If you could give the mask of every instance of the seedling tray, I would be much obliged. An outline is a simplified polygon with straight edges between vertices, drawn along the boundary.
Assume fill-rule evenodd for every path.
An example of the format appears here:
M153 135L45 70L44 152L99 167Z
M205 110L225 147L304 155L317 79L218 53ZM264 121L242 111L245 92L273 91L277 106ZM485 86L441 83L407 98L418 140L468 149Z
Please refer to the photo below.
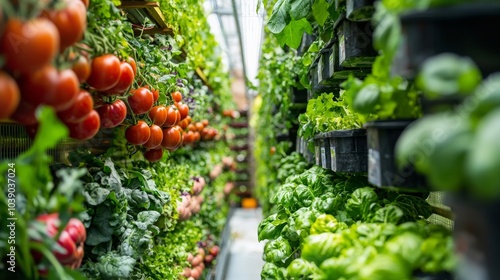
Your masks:
M354 21L369 21L373 15L375 11L374 4L375 0L347 0L346 3L346 15L349 20Z
M500 42L500 30L499 26L500 10L500 4L464 4L458 6L406 13L401 17L402 31L402 43L393 66L393 72L409 79L413 79L426 59L435 55L447 52L469 57L477 64L484 76L500 70L500 53L498 49Z
M330 161L330 169L336 172L367 172L367 163L368 159L367 152L367 146L366 129L354 129L352 130L339 130L325 133L320 136L328 140L329 147L326 154Z
M390 187L412 192L428 191L427 185L423 176L417 174L412 166L407 166L401 169L397 167L395 160L395 153L394 151L396 143L403 131L412 121L402 120L397 120L393 121L377 121L366 123L364 127L367 129L368 159L368 176L369 182L379 187Z

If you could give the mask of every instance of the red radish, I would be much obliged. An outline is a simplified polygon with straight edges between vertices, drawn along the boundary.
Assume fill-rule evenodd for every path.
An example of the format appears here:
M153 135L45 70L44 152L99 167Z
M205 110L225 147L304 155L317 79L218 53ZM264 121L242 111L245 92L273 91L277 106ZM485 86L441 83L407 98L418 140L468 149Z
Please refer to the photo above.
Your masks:
M195 278L191 277L189 277L188 280L195 280Z
M188 253L187 261L190 263L191 263L194 257L191 253Z
M210 254L208 255L206 255L204 259L204 262L207 264L211 264L214 258L214 256Z
M182 276L187 277L185 278L189 278L191 275L191 269L189 268L184 268L184 270L182 274Z
M205 255L205 250L202 248L198 248L198 254L202 256L201 257L202 259Z
M211 247L209 251L210 255L214 256L215 257L217 256L220 250L221 249L217 246L212 246L214 247Z
M194 257L191 264L192 264L193 268L194 267L198 266L201 262L202 261L202 257L199 255L198 255Z
M198 179L199 182L202 186L203 188L206 184L206 182L204 178L205 177L199 176Z
M191 278L198 279L200 278L201 274L197 269L193 269L191 272Z

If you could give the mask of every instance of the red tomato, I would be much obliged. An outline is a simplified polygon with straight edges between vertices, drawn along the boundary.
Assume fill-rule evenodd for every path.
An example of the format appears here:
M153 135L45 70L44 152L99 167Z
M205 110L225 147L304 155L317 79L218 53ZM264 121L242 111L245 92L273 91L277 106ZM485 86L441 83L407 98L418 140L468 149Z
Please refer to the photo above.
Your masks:
M129 104L134 114L143 114L149 111L153 105L154 103L153 95L150 90L144 87L142 87L131 91L131 95L128 99Z
M153 124L150 128L150 137L148 140L143 146L149 149L153 149L158 147L161 145L163 138L163 132L161 128L157 125Z
M70 137L80 140L87 140L93 138L97 133L100 127L100 118L98 113L93 109L84 119L82 122L74 124L69 124L68 126L70 133Z
M100 116L101 120L101 127L106 128L112 128L122 124L127 114L127 109L126 105L123 101L118 99L111 104L106 104L96 109Z
M189 124L186 129L189 131L195 132L196 130L197 132L196 128L197 127L193 124Z
M160 148L152 149L145 151L143 154L146 160L147 160L150 162L156 162L160 160L163 156L163 150L160 146Z
M176 110L177 120L176 125L180 125L178 124L182 121L181 119L181 115L179 110L178 109ZM190 125L190 123L187 119L186 117L184 124L184 127L181 128L185 129L186 128L189 123Z
M178 118L178 110L175 106L171 105L167 107L167 116L165 121L163 125L165 127L172 127L176 125L179 119Z
M15 121L23 125L33 125L37 123L38 122L35 115L36 107L23 101L21 101L15 112L12 114L10 118Z
M82 121L93 109L94 103L92 97L88 92L84 90L80 90L79 94L77 96L75 101L72 106L65 110L57 113L59 119L66 123L77 123ZM101 121L102 123L102 118Z
M191 116L188 115L186 118L186 119L189 125L190 123L191 125L192 120Z
M150 90L152 91L154 99L154 103L155 102L159 99L159 90L154 89Z
M118 82L120 77L121 72L120 61L117 57L111 54L106 54L94 58L91 63L91 73L87 81L87 83L98 91L105 91L110 89L115 86Z
M181 102L182 98L182 94L178 91L176 91L172 93L172 98L174 102Z
M195 123L195 126L197 131L201 131L203 130L205 126L200 122L196 122L198 123Z
M137 124L129 126L126 130L125 135L128 142L134 145L142 145L144 144L149 140L150 136L150 130L148 125L144 121L140 120L137 123Z
M84 55L80 55L76 60L72 66L72 68L71 68L78 78L80 83L83 83L89 78L91 70L91 66L89 61Z
M111 89L105 92L108 94L120 94L125 92L132 84L135 78L135 75L132 66L126 62L121 62L120 69L121 72L120 77L117 84Z
M23 80L21 90L23 100L35 106L42 104L45 104L53 107L57 111L67 110L74 102L79 92L79 84L78 79L72 70L68 69L59 72L52 66L46 66L26 76Z
M185 104L181 102L180 102L175 103L175 104L179 110L179 111L181 115L181 120L185 119L188 116L189 112L189 107Z
M137 65L135 59L133 57L129 56L126 61L127 61L128 64L132 67L134 75L135 77L137 74Z
M163 106L153 106L149 112L149 116L153 123L159 126L162 126L165 122L167 118L167 107Z
M194 132L194 142L196 142L200 141L201 136L200 133L201 132Z
M202 120L202 123L204 127L207 127L209 125L209 121L207 119L203 119L205 120Z
M188 123L186 119L183 120L179 122L178 123L178 124L183 130L186 129L189 124Z
M2 53L5 60L7 69L15 72L26 73L32 72L50 63L58 52L60 39L56 26L48 20L43 18L37 18L24 23L18 19L10 18L7 23L0 41L0 53Z
M183 140L183 144L188 144L193 143L195 139L195 135L193 131L188 131L188 132L184 134Z
M171 150L176 149L182 142L182 135L181 130L180 130L175 127L171 127L163 129L163 139L161 145L165 148Z
M0 102L1 106L0 115L0 120L10 117L14 112L18 106L20 101L20 94L19 89L15 80L6 73L0 70Z
M86 15L86 9L85 4L81 1L68 0L64 1L66 5L63 9L57 10L47 10L42 13L42 16L48 18L57 27L60 37L59 51L61 51L81 40L85 31L87 22Z

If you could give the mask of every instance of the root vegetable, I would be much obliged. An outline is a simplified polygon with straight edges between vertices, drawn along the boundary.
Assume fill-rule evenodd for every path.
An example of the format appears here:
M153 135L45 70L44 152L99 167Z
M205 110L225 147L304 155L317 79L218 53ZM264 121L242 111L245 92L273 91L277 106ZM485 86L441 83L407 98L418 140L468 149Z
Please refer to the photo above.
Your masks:
M191 269L189 268L184 268L184 270L182 274L182 276L186 277L187 278L191 276Z
M202 261L202 257L199 255L198 255L194 257L191 263L193 267L194 267L198 266L201 262Z

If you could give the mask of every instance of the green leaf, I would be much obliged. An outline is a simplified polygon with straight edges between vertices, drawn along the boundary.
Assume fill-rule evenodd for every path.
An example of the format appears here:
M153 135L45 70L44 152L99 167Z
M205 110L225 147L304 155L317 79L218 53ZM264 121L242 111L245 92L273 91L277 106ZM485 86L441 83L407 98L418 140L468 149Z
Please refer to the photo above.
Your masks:
M288 0L290 4L290 15L294 20L298 20L304 18L308 16L311 9L311 4L310 0Z
M328 10L330 5L325 1L327 0L315 0L312 6L313 16L320 26L323 26L329 16L329 14Z
M353 109L360 113L367 114L371 113L375 111L375 106L378 104L380 95L380 89L378 85L374 84L368 84L359 91L354 98Z
M290 7L289 0L278 0L274 6L273 11L270 17L267 25L270 31L275 34L282 32L290 21L290 17L288 13L290 9Z
M294 49L297 49L300 45L304 31L311 35L312 31L312 27L308 21L304 18L298 20L293 20L278 34L275 35L281 45L285 44Z
M270 241L265 245L264 252L264 260L267 262L279 263L283 263L290 257L292 253L292 249L288 241L281 236L274 240Z
M394 205L388 205L384 207L377 210L372 220L372 222L383 223L392 223L397 224L403 216L404 215L402 210L398 207Z
M500 129L497 128L500 123L500 109L496 109L485 116L478 126L474 141L469 142L471 149L466 162L466 170L469 177L469 181L472 185L475 193L484 198L500 197L500 188L498 184L500 176L500 146L498 145L500 137Z
M64 138L68 136L68 130L66 126L59 120L52 108L41 106L36 112L37 118L40 124L35 140L31 149L41 152L54 147Z

